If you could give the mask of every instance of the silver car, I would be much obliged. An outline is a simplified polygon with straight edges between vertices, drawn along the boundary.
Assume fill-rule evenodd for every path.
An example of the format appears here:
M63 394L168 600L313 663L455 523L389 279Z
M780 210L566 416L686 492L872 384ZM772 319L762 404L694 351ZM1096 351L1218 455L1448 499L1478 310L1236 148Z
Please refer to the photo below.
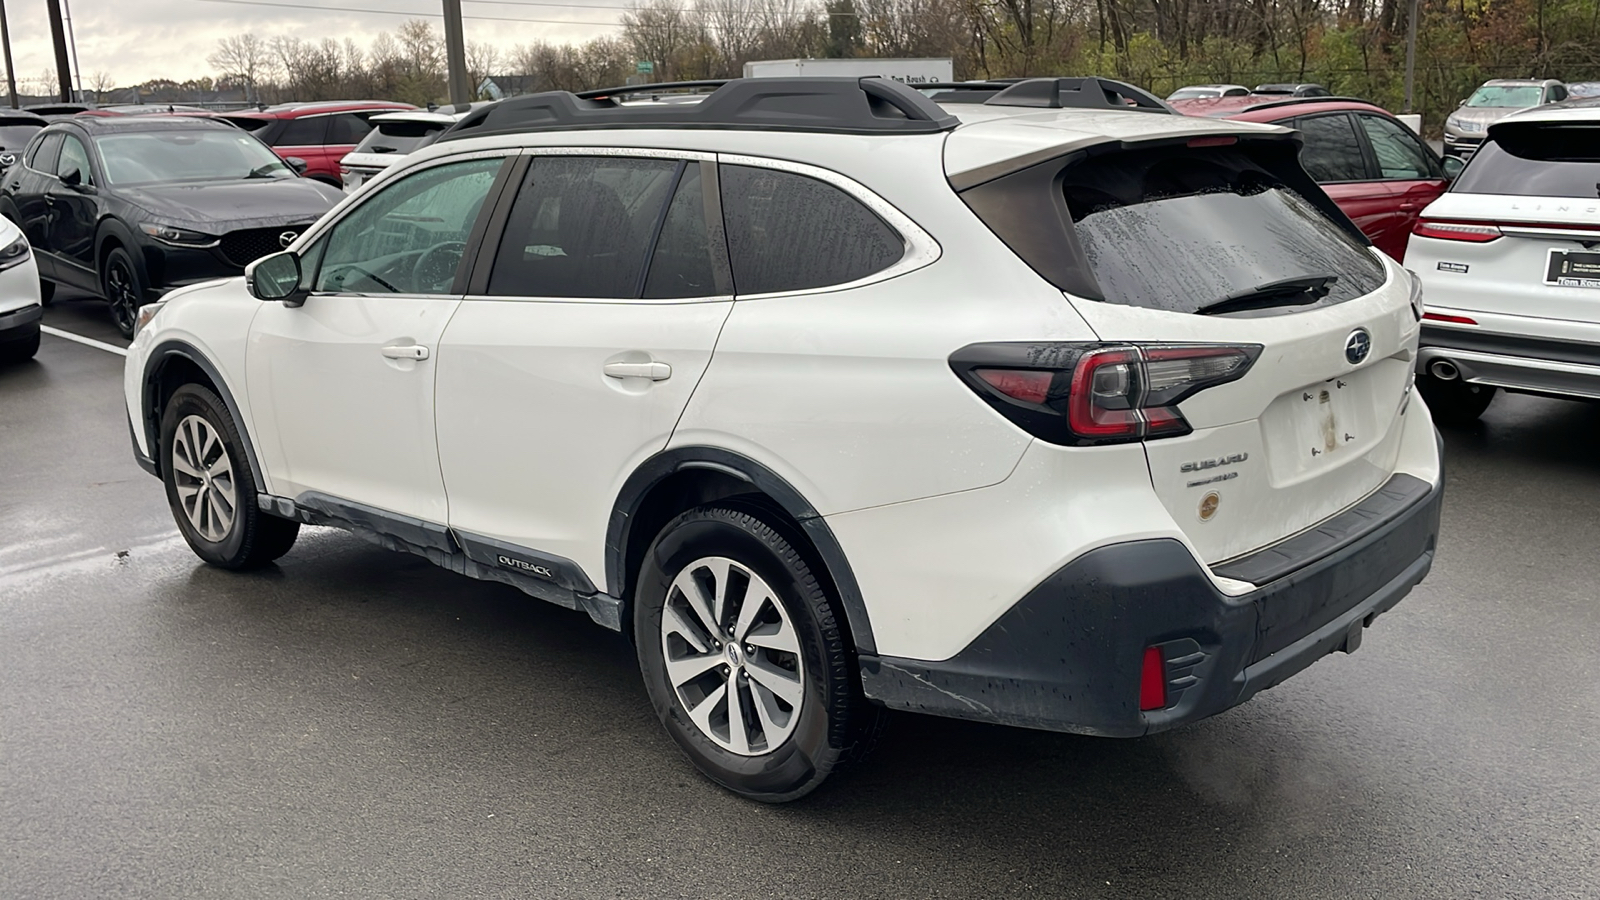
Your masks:
M1565 100L1569 93L1563 82L1552 79L1494 79L1486 82L1461 103L1458 109L1446 119L1443 135L1443 153L1465 159L1470 158L1484 139L1491 123L1517 110Z

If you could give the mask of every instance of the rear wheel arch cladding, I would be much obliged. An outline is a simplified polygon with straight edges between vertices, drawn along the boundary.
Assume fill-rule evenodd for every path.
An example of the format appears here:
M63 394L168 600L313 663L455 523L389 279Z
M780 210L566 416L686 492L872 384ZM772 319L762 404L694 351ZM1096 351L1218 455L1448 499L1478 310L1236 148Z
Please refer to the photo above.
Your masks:
M248 426L226 382L213 364L195 348L181 341L167 341L154 348L146 358L141 390L141 411L148 449L159 474L164 470L160 441L160 421L166 405L172 394L185 383L203 384L220 398L239 433L250 471L259 492L267 489Z
M765 520L801 552L831 597L836 598L844 614L841 625L853 653L876 653L875 641L860 590L843 549L820 514L786 481L759 462L719 448L691 447L667 450L642 464L623 485L613 508L606 540L606 586L623 600L623 622L631 616L631 593L636 589L638 565L660 528L677 515L695 506L724 501L766 513ZM674 511L673 504L660 501L676 496L681 504L697 497L703 498ZM676 493L697 482L703 493ZM647 505L653 497L660 504L651 511Z

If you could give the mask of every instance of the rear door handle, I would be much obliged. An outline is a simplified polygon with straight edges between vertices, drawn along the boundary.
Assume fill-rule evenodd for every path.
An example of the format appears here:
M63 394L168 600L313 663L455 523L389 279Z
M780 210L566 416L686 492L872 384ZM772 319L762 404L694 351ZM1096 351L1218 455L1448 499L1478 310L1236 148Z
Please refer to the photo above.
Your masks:
M638 377L648 378L652 381L660 381L668 379L671 375L671 366L665 363L656 361L649 362L612 362L604 364L603 371L606 376L615 378Z
M425 346L412 344L410 345L392 345L384 346L381 350L382 355L387 358L401 360L425 360L429 358L429 349Z

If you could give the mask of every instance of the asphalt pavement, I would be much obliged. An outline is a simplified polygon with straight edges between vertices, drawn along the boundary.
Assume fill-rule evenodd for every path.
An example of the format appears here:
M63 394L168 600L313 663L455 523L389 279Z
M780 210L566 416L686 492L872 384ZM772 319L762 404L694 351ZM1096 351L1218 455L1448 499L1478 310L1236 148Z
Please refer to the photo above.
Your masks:
M1600 867L1600 405L1500 396L1479 426L1446 433L1449 478L1440 554L1430 578L1372 628L1354 656L1335 655L1239 708L1194 726L1134 741L1068 736L900 715L868 763L799 803L771 808L739 800L697 777L656 723L626 643L579 614L540 603L504 586L474 582L331 530L309 529L280 565L242 576L204 567L179 540L159 486L130 457L117 354L47 335L36 362L0 371L0 898L452 897L1321 898L1595 897ZM48 309L47 325L117 344L101 306L69 299Z

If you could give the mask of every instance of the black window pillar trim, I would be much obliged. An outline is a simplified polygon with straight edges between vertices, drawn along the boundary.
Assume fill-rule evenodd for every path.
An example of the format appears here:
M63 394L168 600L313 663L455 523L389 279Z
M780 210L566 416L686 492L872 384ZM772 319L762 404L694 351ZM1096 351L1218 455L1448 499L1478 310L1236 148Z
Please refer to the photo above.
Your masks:
M174 357L184 358L199 368L210 380L216 392L224 403L239 433L255 484L264 491L266 483L250 435L250 430L225 380L214 364L194 346L181 340L169 339L157 345L147 356L141 384L140 416L154 468L150 473L161 478L162 466L160 447L160 411L155 407L160 395L155 389L158 376L167 361Z
M630 530L635 515L652 488L675 472L697 468L717 471L749 483L756 490L767 496L798 522L818 554L837 591L858 653L876 654L876 646L864 601L843 549L820 513L789 483L766 466L740 454L720 448L693 446L669 449L642 463L623 485L614 505L607 531L605 554L606 584L613 596L627 598L633 587L626 579L626 550L631 540L651 540L653 535L633 535Z

